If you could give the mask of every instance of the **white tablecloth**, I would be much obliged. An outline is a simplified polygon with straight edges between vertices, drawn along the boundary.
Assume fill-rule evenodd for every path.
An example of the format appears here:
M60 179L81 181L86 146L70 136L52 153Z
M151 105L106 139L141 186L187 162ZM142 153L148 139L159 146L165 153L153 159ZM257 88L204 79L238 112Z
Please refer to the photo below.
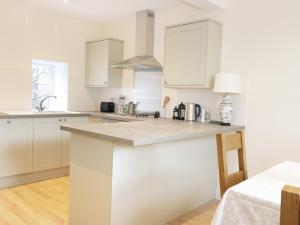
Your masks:
M215 216L211 225L279 225L280 217L281 191L284 185L291 185L300 187L300 163L294 162L284 162L252 178L229 189L225 194L218 208Z

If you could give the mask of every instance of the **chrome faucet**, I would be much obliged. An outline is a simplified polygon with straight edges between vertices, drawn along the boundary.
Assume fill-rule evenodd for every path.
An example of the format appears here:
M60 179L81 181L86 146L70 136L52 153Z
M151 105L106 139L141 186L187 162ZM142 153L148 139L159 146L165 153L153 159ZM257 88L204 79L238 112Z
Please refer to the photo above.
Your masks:
M48 99L50 98L54 98L57 99L57 96L47 96L43 98L40 102L39 107L36 107L36 108L39 112L43 112L46 108L47 107L43 106L44 102Z

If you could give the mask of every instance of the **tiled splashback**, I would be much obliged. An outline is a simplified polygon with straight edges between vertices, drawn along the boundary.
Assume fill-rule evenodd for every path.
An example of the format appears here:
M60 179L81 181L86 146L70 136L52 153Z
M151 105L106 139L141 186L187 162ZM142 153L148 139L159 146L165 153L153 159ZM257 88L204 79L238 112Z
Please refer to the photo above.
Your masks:
M138 111L159 111L160 109L161 102L161 98L156 96L153 96L149 91L141 89L122 89L106 88L101 90L100 91L99 99L99 103L102 101L111 101L116 102L118 101L118 97L122 95L126 96L126 102L132 101L136 102L140 102L139 106L138 107Z
M128 89L124 88L122 89L102 88L99 92L99 97L98 101L111 101L113 97L117 97L121 95L126 95L128 100L139 101L143 102L138 110L153 111L160 110L162 102L163 96L170 96L170 101L166 108L166 116L170 119L172 116L173 108L182 102L187 103L187 102L200 104L204 108L210 109L211 113L211 120L220 120L219 115L219 105L222 99L222 94L218 94L214 93L209 89L182 89L162 88L160 81L153 76L147 79L143 78L143 74L138 74L142 76L139 76L138 79L136 74L135 81L136 85L134 86L139 86L141 88ZM246 76L243 76L243 93L236 95L231 95L234 109L233 112L233 124L244 124L245 107L247 106L245 104ZM153 79L151 82L151 78Z
M129 101L140 102L138 106L138 110L143 112L148 111L160 111L161 106L162 86L162 76L161 72L135 72L134 77L135 75L134 84L134 88L130 89L122 88L124 89L119 89L105 88L100 90L100 101L112 101L117 102L120 95L126 96L126 101L129 102Z
M211 90L207 90L171 89L163 89L163 97L167 95L170 96L170 102L166 109L166 113L167 117L171 118L172 114L173 108L181 102L187 103L187 102L200 104L204 108L210 109L211 113L212 120L219 120L219 105L222 99L222 95L213 93ZM161 106L161 98L154 95L154 93L146 90L140 89L122 89L104 88L100 90L99 101L109 101L113 100L112 97L116 98L121 95L125 95L129 102L129 100L142 102L141 107L137 110L146 111L153 111L160 110ZM241 110L245 109L244 108L243 104L243 96L239 95L233 95L232 99L234 107L234 112L233 118L239 123L243 123L243 118L236 117L241 114ZM160 93L158 90L156 94Z
M160 111L161 106L162 90L162 72L135 72L134 87L135 87L134 92L134 97L137 99L135 100L141 102L138 108L139 111Z

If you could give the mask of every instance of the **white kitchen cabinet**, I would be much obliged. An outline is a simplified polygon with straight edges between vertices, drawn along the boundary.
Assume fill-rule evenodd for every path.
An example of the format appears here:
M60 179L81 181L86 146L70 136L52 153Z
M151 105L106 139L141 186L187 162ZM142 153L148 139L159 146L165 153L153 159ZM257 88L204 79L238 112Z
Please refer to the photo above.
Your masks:
M69 166L70 153L71 143L71 132L61 131L62 143L62 150L61 161L61 165L62 167ZM89 118L87 117L66 117L64 118L63 119L63 125L72 125L89 122Z
M204 20L180 25L172 26L166 28L165 57L164 80L165 87L186 88L211 88L214 75L219 72L220 68L222 33L222 25L210 20Z
M86 82L88 87L113 87L118 88L122 87L122 70L114 68L111 68L111 64L112 65L123 60L123 41L116 40L112 39L107 39L99 41L91 42L86 43Z
M61 139L60 126L62 122L62 118L38 118L34 120L34 132L33 155L33 167L34 171L49 170L47 169L59 168L61 164Z
M33 167L34 171L39 171L51 169L68 166L69 164L70 138L70 134L67 132L59 130L61 125L66 125L77 124L81 122L87 122L89 121L87 117L57 117L53 118L39 118L34 120L34 132L33 155Z
M32 149L33 127L33 119L1 119L0 122L0 177L4 177L27 173L32 172Z

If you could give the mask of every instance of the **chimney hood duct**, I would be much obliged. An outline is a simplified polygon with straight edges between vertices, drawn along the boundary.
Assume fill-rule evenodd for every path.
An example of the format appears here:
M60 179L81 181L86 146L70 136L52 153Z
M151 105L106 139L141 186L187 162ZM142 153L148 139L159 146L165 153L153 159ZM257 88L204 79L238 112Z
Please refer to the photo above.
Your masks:
M116 68L133 70L138 71L162 71L162 67L160 63L153 57L154 51L154 20L155 16L153 11L148 10L144 10L136 13L136 50L135 52L136 56L112 65L112 68Z

